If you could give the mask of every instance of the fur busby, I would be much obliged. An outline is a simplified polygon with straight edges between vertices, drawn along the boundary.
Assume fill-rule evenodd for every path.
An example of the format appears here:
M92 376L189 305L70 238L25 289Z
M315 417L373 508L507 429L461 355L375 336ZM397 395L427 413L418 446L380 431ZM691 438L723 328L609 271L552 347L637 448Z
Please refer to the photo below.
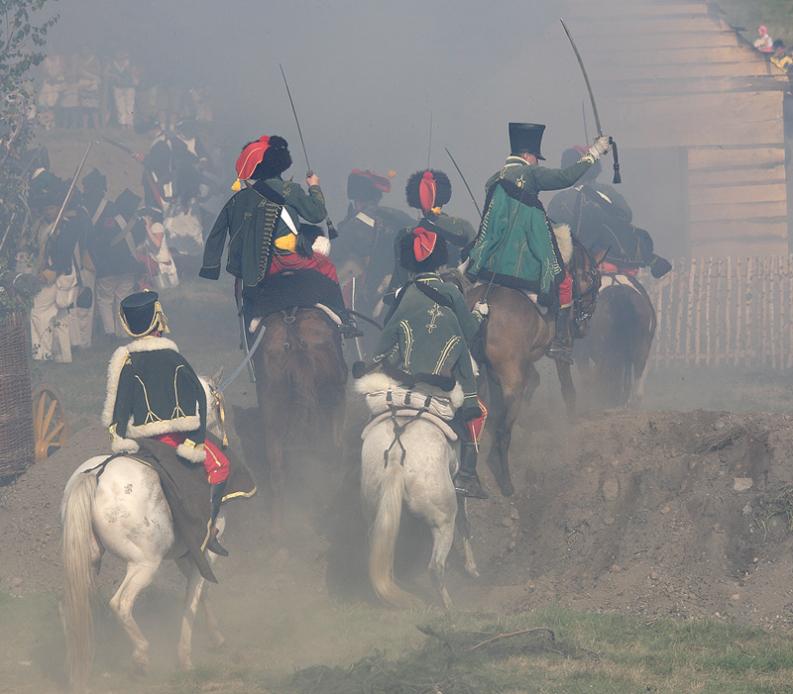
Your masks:
M567 168L576 164L588 150L588 148L577 145L567 149L563 152L561 160L561 168ZM589 168L584 177L585 180L593 180L597 178L603 170L599 160Z
M292 159L288 147L287 141L283 138L277 135L269 136L269 145L266 149L260 162L254 170L252 178L260 180L277 177L292 166Z
M166 318L159 301L158 293L150 290L144 290L127 296L120 302L119 311L122 324L126 332L132 337L137 338L146 336L157 330L168 332Z
M82 187L85 192L95 192L103 194L107 193L107 179L105 175L100 172L97 168L93 168L82 180Z
M377 202L381 199L383 194L391 191L391 181L389 177L379 175L369 170L365 170L353 169L348 177L347 186L347 195L348 199L362 202Z
M509 122L509 129L510 150L512 155L519 155L525 152L532 154L540 160L546 160L541 151L542 139L546 126L541 124Z
M420 226L402 235L399 241L399 258L401 266L412 273L432 272L448 263L448 249L446 240L439 234ZM435 234L434 245L429 249L426 244L422 244L421 237L427 234ZM422 249L418 256L425 258L422 260L418 260L416 251L417 247Z
M414 208L422 210L426 212L430 210L422 208L422 180L426 181L425 174L430 174L434 182L435 194L433 207L439 207L447 204L451 197L451 184L447 175L443 171L431 169L416 172L410 176L407 182L405 191L408 205Z

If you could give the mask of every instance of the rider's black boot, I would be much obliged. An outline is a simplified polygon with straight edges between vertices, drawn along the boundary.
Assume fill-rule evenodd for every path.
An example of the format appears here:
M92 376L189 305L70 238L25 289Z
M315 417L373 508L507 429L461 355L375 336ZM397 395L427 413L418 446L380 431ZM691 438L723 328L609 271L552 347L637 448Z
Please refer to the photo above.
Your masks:
M354 338L363 337L363 333L358 326L353 314L348 313L342 317L342 325L340 326L340 330L343 337L348 338Z
M667 259L653 254L652 260L649 266L652 275L655 279L659 279L666 275L672 268L671 264Z
M474 443L464 442L462 446L460 468L454 479L455 490L460 494L470 498L485 499L490 498L482 487L476 471L476 467L478 454Z
M555 322L555 335L546 353L550 358L571 364L573 363L572 352L572 306L558 309Z
M226 486L226 480L218 484L211 485L210 491L211 511L211 523L210 536L207 545L207 549L213 553L224 557L229 555L228 551L220 544L217 535L217 530L215 526L215 522L221 507L222 499Z

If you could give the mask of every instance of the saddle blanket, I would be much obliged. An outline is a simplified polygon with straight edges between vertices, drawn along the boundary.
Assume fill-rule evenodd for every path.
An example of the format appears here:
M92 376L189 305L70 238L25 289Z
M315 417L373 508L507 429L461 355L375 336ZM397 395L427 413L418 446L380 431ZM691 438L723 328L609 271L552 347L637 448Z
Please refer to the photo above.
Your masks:
M640 294L645 294L635 277L628 274L618 273L601 273L601 281L600 292L611 287L626 287Z
M423 419L433 424L446 436L450 443L455 443L458 439L457 435L447 422L437 416L426 411L414 409L397 409L399 410L387 411L375 416L368 422L361 435L361 440L365 439L372 429L382 422L394 418L399 424L403 426L411 420Z

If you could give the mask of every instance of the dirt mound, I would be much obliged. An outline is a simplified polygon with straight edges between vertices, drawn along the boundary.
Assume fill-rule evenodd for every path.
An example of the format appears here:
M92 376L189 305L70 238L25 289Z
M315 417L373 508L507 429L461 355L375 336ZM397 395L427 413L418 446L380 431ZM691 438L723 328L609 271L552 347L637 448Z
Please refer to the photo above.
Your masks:
M520 437L513 451L529 451L528 461L517 453L513 462L518 492L511 503L473 506L480 553L497 545L498 551L484 565L484 581L509 587L493 590L518 607L538 606L550 600L581 609L612 609L643 614L683 616L718 615L767 624L793 622L793 592L790 588L793 506L793 470L789 464L793 447L793 417L776 415L746 415L699 411L684 413L644 413L610 412L582 422L563 435L549 433L546 427ZM498 505L501 518L492 515Z
M555 432L539 415L513 439L513 469L517 492L512 499L499 498L469 504L482 579L474 583L461 575L459 558L453 554L451 564L452 592L458 603L481 609L536 607L552 602L579 609L612 610L656 616L719 615L767 625L793 623L793 554L793 469L789 464L793 450L793 416L696 411L691 413L611 412L581 421L565 433ZM59 505L64 484L75 467L92 452L106 448L106 433L97 425L76 434L69 445L48 460L34 466L14 484L0 489L0 535L4 547L0 568L0 588L16 593L60 589ZM240 510L232 545L242 548L261 542L263 508L246 507ZM348 541L355 536L356 556L344 556L344 564L357 567L365 585L365 529L343 528ZM314 547L331 567L333 547ZM404 579L423 581L423 567ZM323 583L322 571L313 572L315 582ZM484 476L491 489L496 489L485 469ZM351 491L347 503L354 503L357 492Z

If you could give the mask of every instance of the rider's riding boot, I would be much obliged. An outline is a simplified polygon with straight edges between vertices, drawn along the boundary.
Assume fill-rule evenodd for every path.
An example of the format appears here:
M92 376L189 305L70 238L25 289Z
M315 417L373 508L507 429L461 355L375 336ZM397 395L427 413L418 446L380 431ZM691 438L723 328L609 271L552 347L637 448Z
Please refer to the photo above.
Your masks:
M217 530L215 523L221 506L223 494L226 487L226 481L217 484L211 485L210 491L211 511L211 527L209 540L207 544L207 549L215 554L225 557L229 555L228 551L220 544L217 535Z
M477 458L478 454L474 443L464 442L462 446L460 468L454 479L455 490L460 494L470 498L486 499L490 498L482 487L476 471Z
M672 268L671 263L666 259L657 255L653 255L652 259L649 265L650 270L652 275L655 279L659 279L666 275Z
M340 326L340 330L343 337L350 338L363 337L363 333L358 326L354 317L350 312L345 315L341 316L342 320L342 325Z
M553 359L572 364L572 306L558 309L555 322L555 335L550 345L547 350L547 355Z

